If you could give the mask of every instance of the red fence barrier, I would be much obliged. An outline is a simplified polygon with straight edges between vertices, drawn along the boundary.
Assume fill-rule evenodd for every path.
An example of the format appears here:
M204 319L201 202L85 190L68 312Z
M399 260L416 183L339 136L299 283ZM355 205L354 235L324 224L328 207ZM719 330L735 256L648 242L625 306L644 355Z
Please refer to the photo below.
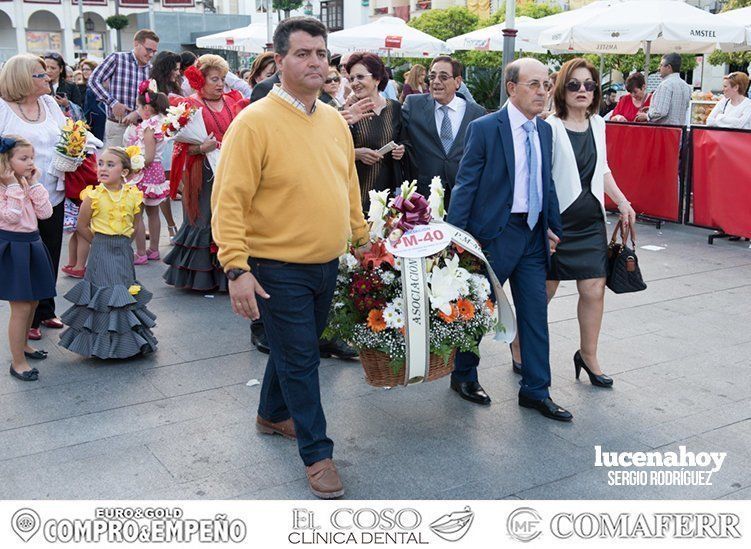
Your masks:
M751 238L751 164L748 159L751 148L751 132L713 129L692 128L692 175L694 224L719 228L728 234Z
M680 166L683 129L679 127L666 127L637 124L608 123L606 129L608 162L615 180L638 214L675 222L681 222L681 180ZM615 210L615 205L606 198L606 208Z

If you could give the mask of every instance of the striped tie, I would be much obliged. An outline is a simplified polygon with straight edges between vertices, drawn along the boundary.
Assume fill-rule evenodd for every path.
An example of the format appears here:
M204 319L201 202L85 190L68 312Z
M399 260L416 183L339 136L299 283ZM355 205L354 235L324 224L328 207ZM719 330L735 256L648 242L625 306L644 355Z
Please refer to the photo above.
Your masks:
M446 104L440 107L440 109L443 113L443 117L440 132L440 137L445 153L448 154L451 149L454 140L451 122L449 115L449 108Z
M536 132L536 124L532 121L528 121L523 124L524 129L527 133L527 138L525 144L527 160L529 172L528 187L528 210L527 223L530 229L533 229L537 223L541 209L540 198L538 191L538 162L537 153L534 142L534 136Z

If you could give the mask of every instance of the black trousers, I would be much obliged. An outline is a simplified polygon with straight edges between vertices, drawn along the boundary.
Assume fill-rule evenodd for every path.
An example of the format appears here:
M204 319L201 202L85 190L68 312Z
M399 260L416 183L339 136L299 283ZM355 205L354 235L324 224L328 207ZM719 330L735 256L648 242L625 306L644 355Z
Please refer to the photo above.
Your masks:
M52 261L55 280L57 280L63 237L64 205L64 201L53 208L53 213L51 217L45 220L39 220L38 227L42 241L48 250ZM32 328L38 328L42 321L55 318L55 303L54 298L40 300L32 324Z

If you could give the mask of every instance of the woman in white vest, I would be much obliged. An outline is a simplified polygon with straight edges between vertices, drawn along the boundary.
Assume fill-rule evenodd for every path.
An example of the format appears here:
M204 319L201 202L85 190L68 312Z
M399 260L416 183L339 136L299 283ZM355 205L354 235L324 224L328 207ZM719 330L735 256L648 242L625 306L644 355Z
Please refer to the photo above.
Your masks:
M611 387L614 381L602 372L597 355L597 348L603 313L607 262L607 235L605 221L604 194L608 195L618 206L623 223L635 223L635 212L615 182L607 162L605 120L597 114L602 97L598 71L588 60L576 58L565 63L560 69L554 92L555 114L546 119L553 131L552 173L562 215L563 235L552 257L547 289L548 300L552 299L561 280L576 280L579 295L578 318L580 329L580 349L573 355L577 379L582 369L586 371L592 384L601 387Z

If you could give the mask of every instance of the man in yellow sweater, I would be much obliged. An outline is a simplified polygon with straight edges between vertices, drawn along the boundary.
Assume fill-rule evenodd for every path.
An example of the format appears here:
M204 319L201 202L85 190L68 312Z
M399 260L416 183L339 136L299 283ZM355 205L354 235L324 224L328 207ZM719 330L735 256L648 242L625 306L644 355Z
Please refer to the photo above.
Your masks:
M328 71L325 27L315 18L300 17L283 20L274 33L275 62L283 72L283 81L264 98L241 111L224 137L221 157L212 194L212 231L219 249L218 256L228 276L233 312L249 319L263 319L271 350L261 390L257 426L260 432L296 439L313 494L326 499L342 496L344 489L332 460L333 442L326 436L326 423L321 403L318 373L319 359L318 340L327 322L338 270L338 257L346 251L350 237L355 244L367 242L368 232L361 208L353 144L348 126L336 110L316 100Z

